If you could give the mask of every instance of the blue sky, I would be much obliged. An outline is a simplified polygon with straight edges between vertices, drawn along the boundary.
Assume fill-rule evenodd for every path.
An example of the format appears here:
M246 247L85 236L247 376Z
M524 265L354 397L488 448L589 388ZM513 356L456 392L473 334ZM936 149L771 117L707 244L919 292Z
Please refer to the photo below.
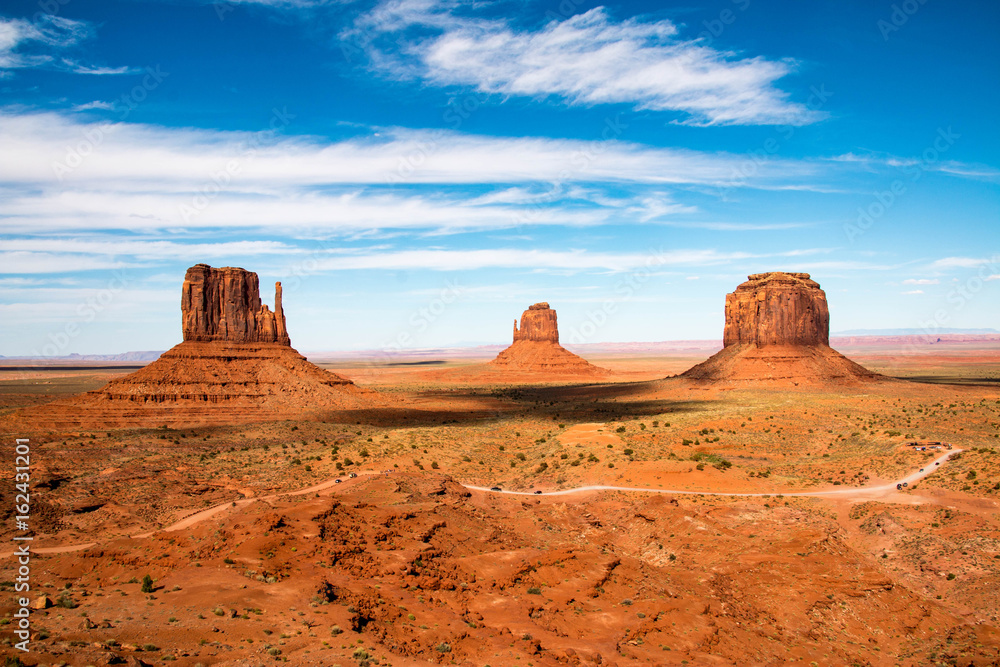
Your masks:
M166 348L180 341L179 296L184 269L197 262L244 267L259 273L268 304L274 280L283 280L292 344L302 350L390 349L507 342L512 320L531 303L546 300L557 310L565 343L721 338L724 296L753 271L806 270L827 290L834 330L894 328L991 328L1000 326L1000 140L994 111L1000 107L1000 4L982 2L869 2L722 0L697 5L668 3L363 1L7 1L0 16L0 355L99 353Z

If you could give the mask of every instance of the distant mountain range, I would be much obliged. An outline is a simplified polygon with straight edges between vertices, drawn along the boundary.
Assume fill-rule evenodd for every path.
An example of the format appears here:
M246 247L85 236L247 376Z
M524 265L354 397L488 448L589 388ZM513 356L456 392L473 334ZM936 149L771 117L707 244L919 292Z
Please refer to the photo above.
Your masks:
M364 359L380 358L387 361L395 357L418 358L443 358L492 357L508 344L478 344L474 345L457 345L440 348L410 349L388 353L378 350L326 351L308 351L303 353L309 358ZM943 328L932 331L915 328L893 329L858 329L830 333L834 344L853 344L884 343L886 338L904 336L917 336L923 340L939 336L970 336L974 338L952 338L942 342L963 342L975 341L977 336L982 336L989 340L1000 334L1000 330L989 328L974 329L952 328ZM624 353L664 353L716 351L722 347L722 341L718 339L615 343L565 344L566 348L581 354ZM147 363L156 360L164 351L131 351L123 353L101 355L93 354L88 355L72 354L58 357L0 356L4 361L42 361L50 363L94 362ZM857 337L870 338L870 341L859 341Z
M901 328L897 329L860 329L832 332L830 336L907 336L912 335L927 336L931 336L943 334L970 334L977 335L996 334L1000 333L997 329L990 328L974 329L952 328L941 328L930 330L915 328Z
M132 351L123 353L102 355L87 355L73 354L56 357L43 357L17 356L7 357L0 354L0 359L19 360L31 360L38 359L46 361L71 362L94 361L121 362L148 362L156 359L164 352L162 351Z

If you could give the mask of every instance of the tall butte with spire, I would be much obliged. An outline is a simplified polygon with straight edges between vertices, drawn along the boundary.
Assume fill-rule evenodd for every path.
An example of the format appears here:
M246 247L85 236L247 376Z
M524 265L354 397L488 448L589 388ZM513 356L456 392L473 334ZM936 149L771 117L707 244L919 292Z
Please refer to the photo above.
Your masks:
M825 293L808 273L770 272L749 275L747 280L726 296L724 340L724 349L681 375L692 380L749 384L763 383L797 385L852 384L886 379L850 360L829 346L829 312Z
M492 367L509 371L530 371L548 373L590 375L607 375L607 370L591 364L582 358L568 351L559 344L559 338L556 311L550 308L548 303L543 302L532 305L522 314L519 329L517 320L513 321L513 343L488 364Z
M199 263L187 270L182 287L181 310L183 341L140 370L115 380L98 390L26 411L24 418L53 428L77 426L180 426L273 420L307 412L371 407L376 393L356 387L351 381L313 365L291 347L282 306L281 283L276 283L274 312L261 302L257 275L239 267L216 268Z

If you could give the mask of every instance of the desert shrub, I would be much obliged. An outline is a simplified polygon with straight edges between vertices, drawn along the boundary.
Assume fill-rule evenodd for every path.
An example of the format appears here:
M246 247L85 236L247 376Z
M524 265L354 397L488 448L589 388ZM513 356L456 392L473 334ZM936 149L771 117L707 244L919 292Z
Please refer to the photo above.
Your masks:
M536 474L544 472L548 468L548 464L544 461L540 463L536 469Z
M149 593L153 592L153 580L149 574L145 574L142 580L141 588L141 592L145 593Z
M530 587L527 591L528 594L539 595L541 594L541 589L538 587Z
M438 462L435 461L431 463L431 468L437 470L435 469L439 469L439 465Z
M626 456L630 456L635 452L631 448L627 448L623 450L623 452Z
M625 426L619 426L616 430L617 433L624 433L626 430Z

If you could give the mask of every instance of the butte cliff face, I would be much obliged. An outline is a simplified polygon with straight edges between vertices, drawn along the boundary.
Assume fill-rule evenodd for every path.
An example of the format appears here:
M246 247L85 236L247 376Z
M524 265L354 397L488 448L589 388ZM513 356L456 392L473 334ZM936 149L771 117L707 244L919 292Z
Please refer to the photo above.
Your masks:
M872 381L882 377L853 362L829 347L829 311L824 290L806 273L769 272L752 275L733 292L727 295L725 310L724 349L711 358L685 372L683 377L702 381L799 385L816 385Z
M260 300L257 274L237 267L213 268L202 263L189 268L182 287L181 304L183 341L146 366L132 374L113 380L102 389L44 406L24 415L27 422L43 423L50 428L180 426L273 420L301 414L368 408L379 402L376 393L358 388L349 380L315 366L290 346L281 299L281 285L276 283L275 308L273 312Z
M197 264L187 270L183 284L181 304L183 341L225 341L239 343L256 343L263 342L290 345L283 312L281 282L275 284L275 311L271 312L261 301L256 273L233 267L213 268L205 264Z
M763 347L769 345L829 345L829 313L825 293L808 273L772 272L748 275L748 280L726 297L726 323L724 333L724 346L747 344Z
M548 303L543 302L532 305L522 314L519 328L516 319L514 324L512 345L501 352L489 365L507 371L524 371L559 374L602 375L609 371L593 365L559 345L559 338L556 311L550 308Z
M556 311L550 308L548 302L541 302L530 306L522 315L520 330L515 319L513 330L513 342L524 341L545 341L558 344L559 340Z

